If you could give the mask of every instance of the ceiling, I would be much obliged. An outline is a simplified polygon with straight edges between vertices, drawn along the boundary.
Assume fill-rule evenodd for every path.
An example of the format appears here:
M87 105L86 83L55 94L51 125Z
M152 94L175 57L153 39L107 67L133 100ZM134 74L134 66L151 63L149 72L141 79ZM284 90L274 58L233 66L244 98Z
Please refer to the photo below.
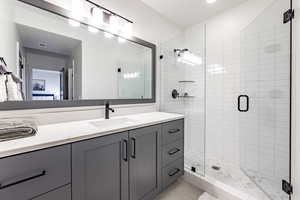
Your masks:
M22 42L22 44L24 47L41 50L54 53L65 55L71 55L73 49L79 45L80 41L60 35L44 31L30 27L22 25L17 24L17 29ZM46 45L42 48L40 44Z
M204 0L141 0L142 2L173 22L179 26L183 28L197 24L203 20L229 8L233 7L247 0L217 0L214 4L209 4Z

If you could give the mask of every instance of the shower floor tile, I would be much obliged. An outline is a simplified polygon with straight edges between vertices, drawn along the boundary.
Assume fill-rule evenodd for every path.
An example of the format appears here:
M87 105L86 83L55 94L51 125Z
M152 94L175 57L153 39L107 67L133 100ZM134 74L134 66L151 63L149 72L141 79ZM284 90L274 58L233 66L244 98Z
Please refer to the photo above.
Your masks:
M213 161L207 161L205 170L202 163L202 165L194 161L194 162L190 159L186 159L186 168L191 168L188 166L196 166L197 172L198 174L203 176L203 173L208 178L221 185L222 185L234 193L244 194L244 196L248 197L244 200L288 200L288 197L282 191L278 189L279 190L273 189L277 187L272 186L270 182L265 179L260 179L255 181L260 181L260 185L265 189L267 193L272 195L266 195L257 184L253 181L241 170L235 167L227 165L223 166L221 164L212 162ZM212 169L212 165L221 166L220 170L216 170ZM256 177L255 173L252 175Z

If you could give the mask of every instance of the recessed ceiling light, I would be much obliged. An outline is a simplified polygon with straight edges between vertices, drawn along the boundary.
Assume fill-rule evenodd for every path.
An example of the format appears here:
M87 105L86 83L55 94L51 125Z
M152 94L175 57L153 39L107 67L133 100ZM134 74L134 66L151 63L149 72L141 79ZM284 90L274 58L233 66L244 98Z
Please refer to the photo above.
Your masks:
M208 4L211 4L216 2L216 0L206 0Z

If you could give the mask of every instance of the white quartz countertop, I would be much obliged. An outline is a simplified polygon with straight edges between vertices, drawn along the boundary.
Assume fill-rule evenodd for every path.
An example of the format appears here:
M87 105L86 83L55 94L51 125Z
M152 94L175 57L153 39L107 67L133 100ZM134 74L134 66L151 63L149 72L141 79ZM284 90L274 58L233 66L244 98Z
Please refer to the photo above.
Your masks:
M2 142L0 142L0 158L19 154L51 147L75 142L83 140L102 136L120 132L143 127L157 124L185 118L183 115L160 112L152 112L148 113L130 115L115 117L110 119L112 123L108 123L104 122L102 127L102 123L105 119L102 118L90 120L69 122L38 126L38 132L35 136L31 137L25 138ZM96 126L97 122L100 124ZM113 123L114 120L117 123Z

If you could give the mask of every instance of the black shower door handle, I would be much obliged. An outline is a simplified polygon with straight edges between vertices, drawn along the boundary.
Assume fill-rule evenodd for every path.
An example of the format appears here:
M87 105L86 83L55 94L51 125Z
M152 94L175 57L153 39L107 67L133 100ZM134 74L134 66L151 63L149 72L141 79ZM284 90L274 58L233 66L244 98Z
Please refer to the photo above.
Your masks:
M249 110L249 96L247 95L239 95L238 98L238 108L239 112L248 112ZM241 99L244 98L246 99L246 108L244 109L241 108Z

